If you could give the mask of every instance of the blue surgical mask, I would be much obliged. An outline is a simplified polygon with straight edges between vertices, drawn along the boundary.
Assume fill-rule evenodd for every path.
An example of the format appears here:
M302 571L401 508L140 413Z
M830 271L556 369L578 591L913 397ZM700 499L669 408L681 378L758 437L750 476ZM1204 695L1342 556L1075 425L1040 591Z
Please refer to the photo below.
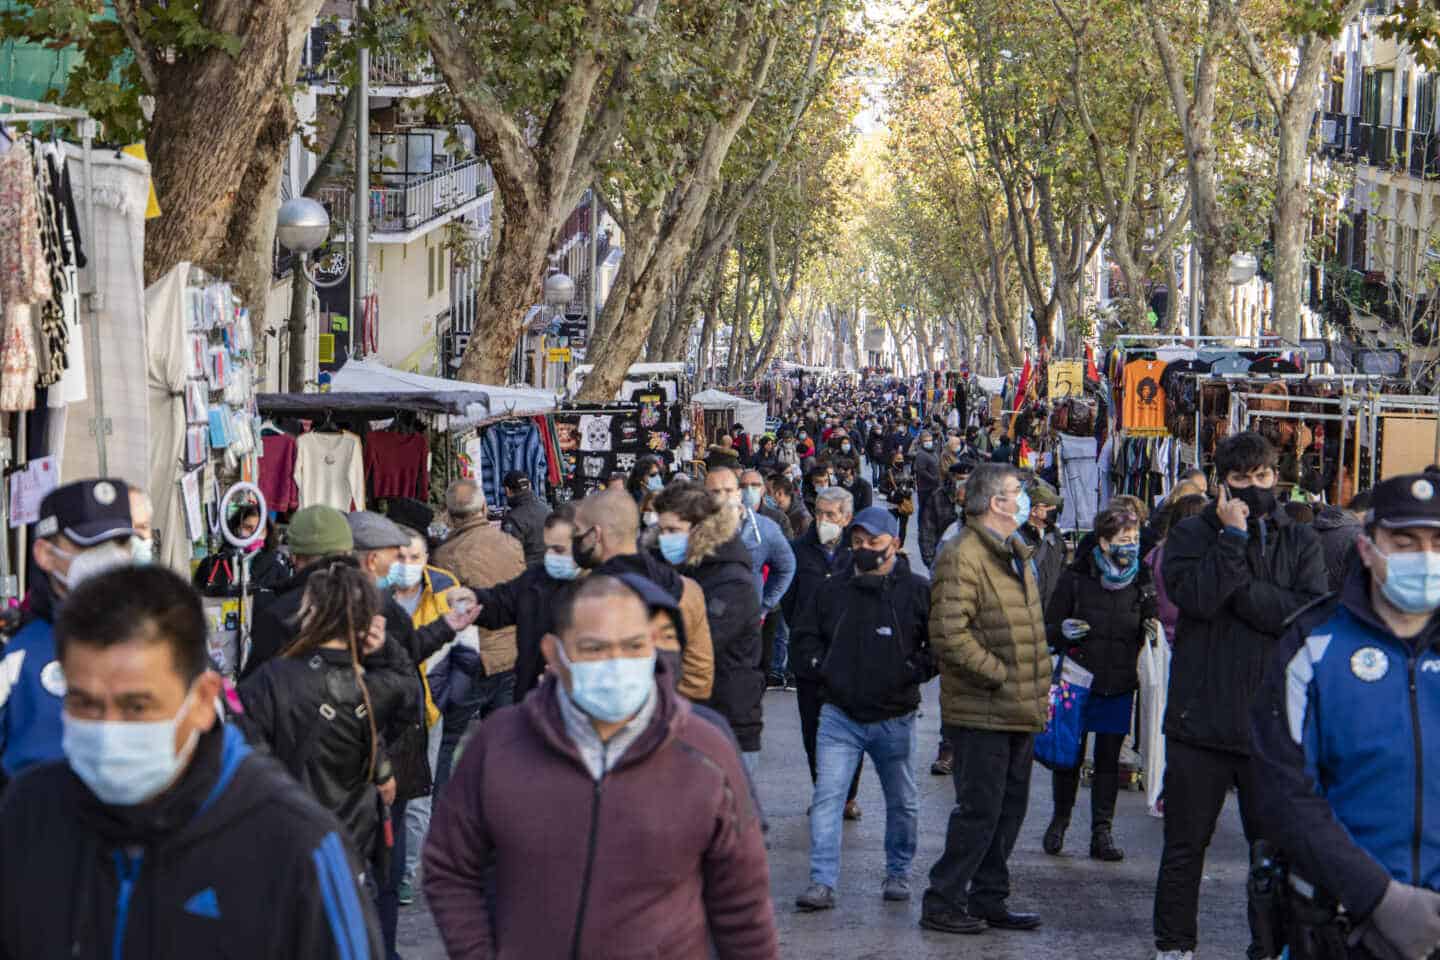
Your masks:
M664 485L664 481L662 476L658 474L651 474L646 481L646 488L652 491L658 491L663 489Z
M399 581L403 574L403 565L400 561L396 560L390 566L386 574L380 577L377 581L376 585L378 589L385 590L400 585Z
M565 654L563 643L556 642L557 657L570 673L571 683L568 692L561 688L578 708L594 719L609 723L617 723L627 720L641 709L654 691L656 656L653 651L648 657L619 657L594 661L571 662Z
M778 502L772 495L766 494L763 499L763 502L765 506L773 510L778 510L779 508Z
M752 510L758 507L762 500L762 494L760 489L752 487L745 487L741 489L741 500L744 505Z
M673 565L680 565L684 563L688 550L689 532L677 533L672 532L659 534L659 550L666 561Z
M153 799L175 781L192 753L198 738L198 729L177 753L175 746L176 728L191 702L188 695L176 715L168 720L145 722L104 721L82 720L62 712L62 749L73 772L102 803L113 806L132 806Z
M1016 499L1017 509L1015 520L1017 526L1022 526L1028 521L1032 504L1028 491L1022 490Z
M407 564L398 562L391 566L388 576L391 586L403 589L408 589L417 586L421 581L424 569L424 564Z
M1386 599L1399 609L1410 614L1427 613L1440 607L1440 553L1424 552L1398 552L1387 555L1376 549L1377 554L1386 560L1387 570L1382 592Z
M564 581L573 580L578 577L580 569L573 557L568 554L555 554L546 552L543 559L545 571L550 578Z

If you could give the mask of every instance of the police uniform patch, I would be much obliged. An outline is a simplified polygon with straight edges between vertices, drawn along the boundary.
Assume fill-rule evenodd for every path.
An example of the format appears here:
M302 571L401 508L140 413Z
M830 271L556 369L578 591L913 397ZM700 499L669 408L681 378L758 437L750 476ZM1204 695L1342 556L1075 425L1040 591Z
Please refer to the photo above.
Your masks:
M92 496L97 503L103 506L108 506L114 503L117 494L113 485L104 481L100 481L95 484L92 491Z
M1435 490L1431 482L1423 478L1415 480L1411 487L1411 492L1416 500L1425 501L1431 500L1434 496Z
M51 661L44 666L40 673L40 683L47 692L57 697L65 697L67 686L61 665L56 661Z
M1366 682L1374 682L1380 680L1388 673L1389 665L1388 655L1376 647L1364 647L1353 654L1350 661L1352 672L1356 677Z

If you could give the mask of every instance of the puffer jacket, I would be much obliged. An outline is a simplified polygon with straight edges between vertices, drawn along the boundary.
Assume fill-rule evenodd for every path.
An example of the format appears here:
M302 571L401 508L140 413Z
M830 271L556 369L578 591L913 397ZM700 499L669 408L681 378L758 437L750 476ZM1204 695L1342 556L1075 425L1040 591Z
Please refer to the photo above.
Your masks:
M449 539L433 552L432 563L453 572L464 586L476 589L493 587L518 577L525 569L523 549L519 541L491 525L484 515L467 518L455 527ZM495 631L480 630L480 652L487 676L494 676L514 668L517 660L517 641L514 627Z
M710 699L705 704L727 718L743 752L753 752L761 749L763 682L760 599L755 588L750 552L739 537L737 515L731 510L722 510L691 528L684 574L697 582L703 590L714 655L714 681Z
M1162 574L1168 595L1181 612L1175 637L1165 722L1165 736L1198 747L1243 755L1250 753L1250 710L1272 652L1290 617L1328 591L1323 552L1313 527L1297 523L1279 505L1270 516L1250 519L1246 533L1223 527L1213 502L1200 514L1177 523L1166 538Z
M937 556L931 591L930 638L940 668L942 720L945 724L1001 732L1038 733L1045 724L1052 669L1045 634L1044 615L1029 548L1014 537L1004 540L975 523L968 527Z
M1078 556L1071 566L1063 570L1046 608L1047 636L1052 649L1061 650L1094 675L1090 693L1097 696L1113 696L1138 690L1137 660L1144 637L1144 623L1157 615L1155 594L1149 567L1141 561L1135 579L1124 588L1112 591L1104 588L1092 552ZM1064 640L1061 628L1064 619L1084 620L1090 626L1089 633L1076 641Z

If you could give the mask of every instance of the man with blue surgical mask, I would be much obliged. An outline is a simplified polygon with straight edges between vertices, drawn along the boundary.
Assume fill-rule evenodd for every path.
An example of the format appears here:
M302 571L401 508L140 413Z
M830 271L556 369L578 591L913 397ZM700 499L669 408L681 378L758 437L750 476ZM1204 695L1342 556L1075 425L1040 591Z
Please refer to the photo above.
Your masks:
M1294 878L1317 890L1315 898L1343 908L1351 935L1351 958L1427 957L1440 943L1440 781L1425 761L1440 738L1440 551L1440 475L1426 473L1391 477L1372 489L1372 506L1341 590L1296 616L1273 656L1254 707L1252 743L1262 834L1278 847ZM1290 910L1292 917L1310 916L1306 927L1295 922L1286 939L1293 946L1305 935L1317 942L1344 935L1335 908L1317 918L1312 911ZM1273 956L1287 943L1266 944ZM1293 881L1284 890L1295 898Z
M479 727L454 771L455 789L436 812L424 857L424 893L451 955L539 957L645 953L667 957L776 958L779 954L760 819L735 744L715 723L699 717L671 687L667 664L657 659L649 608L636 590L616 577L592 573L558 611L555 631L542 641L550 672L537 692L516 709L501 712ZM575 923L544 922L544 917L563 917Z
M0 663L0 771L9 780L33 764L61 758L61 705L66 689L64 675L56 657L52 625L68 594L86 580L104 572L133 563L130 542L136 533L131 518L129 487L115 478L76 481L56 488L43 499L30 556L42 575L33 579L29 599L29 620L10 642Z
M205 617L198 597L184 581L165 568L125 566L84 579L69 595L55 622L55 640L66 686L63 717L64 762L40 765L8 788L0 814L0 938L5 957L104 956L174 960L212 955L218 942L242 956L329 958L382 955L375 917L361 883L362 866L333 817L273 758L251 750L238 727L218 722L223 680L208 664Z

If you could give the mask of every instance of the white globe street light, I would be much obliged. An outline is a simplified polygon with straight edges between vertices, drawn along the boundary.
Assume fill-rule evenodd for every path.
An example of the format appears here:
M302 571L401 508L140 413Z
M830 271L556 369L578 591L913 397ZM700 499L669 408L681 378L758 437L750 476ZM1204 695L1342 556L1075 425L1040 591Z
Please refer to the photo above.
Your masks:
M277 239L281 246L298 255L301 272L311 284L318 288L328 288L337 286L345 279L343 274L333 281L323 282L316 278L310 260L310 255L328 240L331 225L330 218L324 206L311 198L296 197L282 203L277 218Z

